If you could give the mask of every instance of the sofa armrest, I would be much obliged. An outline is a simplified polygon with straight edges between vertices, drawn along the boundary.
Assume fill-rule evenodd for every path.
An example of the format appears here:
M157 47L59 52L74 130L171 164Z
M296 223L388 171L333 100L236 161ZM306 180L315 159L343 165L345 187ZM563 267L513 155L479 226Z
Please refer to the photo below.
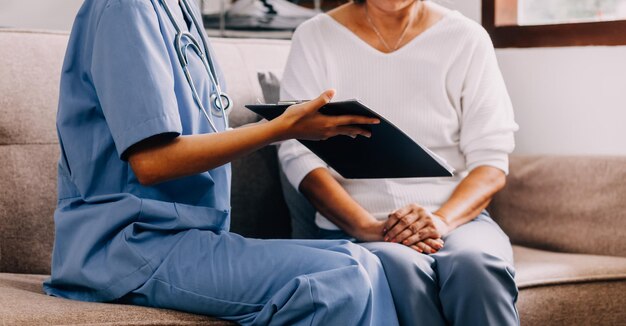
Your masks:
M510 171L505 189L496 195L489 209L494 218L509 236L514 244L556 251L619 256L626 257L626 157L572 156L512 156L510 166Z

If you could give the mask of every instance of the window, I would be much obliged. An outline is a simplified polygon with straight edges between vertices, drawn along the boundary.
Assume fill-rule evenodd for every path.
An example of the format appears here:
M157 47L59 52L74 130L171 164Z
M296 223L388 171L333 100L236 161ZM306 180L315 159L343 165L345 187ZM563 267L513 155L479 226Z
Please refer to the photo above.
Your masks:
M626 45L626 0L483 0L483 24L490 33L496 47L536 47L590 45Z

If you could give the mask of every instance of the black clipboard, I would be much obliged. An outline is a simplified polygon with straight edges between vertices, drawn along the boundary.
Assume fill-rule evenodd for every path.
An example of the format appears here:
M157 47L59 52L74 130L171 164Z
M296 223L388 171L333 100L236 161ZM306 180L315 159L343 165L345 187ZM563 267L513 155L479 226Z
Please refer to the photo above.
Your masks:
M443 160L426 148L420 145L386 119L356 100L332 102L319 109L321 113L329 115L359 115L378 118L382 123L375 125L367 125L363 127L370 130L372 134L371 138L361 137L353 138L346 136L338 136L319 141L298 140L345 178L358 179L436 177L450 177L454 175L454 169ZM267 104L245 105L248 109L268 120L272 120L282 114L292 103Z

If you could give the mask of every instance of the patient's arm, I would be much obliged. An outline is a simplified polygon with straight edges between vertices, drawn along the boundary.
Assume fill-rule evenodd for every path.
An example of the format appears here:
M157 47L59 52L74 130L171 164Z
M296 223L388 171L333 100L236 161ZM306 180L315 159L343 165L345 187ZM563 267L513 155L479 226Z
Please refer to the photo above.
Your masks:
M479 166L470 172L459 184L449 199L436 211L432 213L427 211L417 204L409 205L391 213L386 225L387 232L385 236L385 240L411 245L429 238L439 238L456 228L470 221L486 208L492 198L505 184L505 175L503 171L497 168L489 166Z
M385 221L376 220L372 215L355 201L335 179L326 168L316 168L306 175L299 186L300 192L304 194L318 211L336 225L350 235L361 241L382 241L383 239ZM408 247L420 252L434 253L443 246L443 242L439 239L425 239Z
M384 221L378 221L367 211L355 201L335 179L326 168L318 168L313 170L305 176L299 186L300 192L305 195L317 210L324 216L347 233L352 236L361 241L383 241L383 233Z

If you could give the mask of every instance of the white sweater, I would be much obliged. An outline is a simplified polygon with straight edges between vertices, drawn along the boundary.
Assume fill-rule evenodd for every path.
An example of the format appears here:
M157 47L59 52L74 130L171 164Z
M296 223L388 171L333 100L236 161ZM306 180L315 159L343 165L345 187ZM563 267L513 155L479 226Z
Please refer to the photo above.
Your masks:
M325 89L334 88L337 92L334 100L358 99L399 127L417 142L438 154L457 170L457 176L450 178L369 179L345 179L330 168L332 174L355 200L377 219L385 219L391 211L411 203L417 203L434 212L446 202L455 188L468 172L479 166L493 166L508 173L508 154L514 150L514 132L519 128L514 121L512 106L496 60L494 48L486 31L479 25L455 11L450 11L438 22L397 51L387 54L378 51L326 14L320 14L300 26L294 34L291 50L281 85L281 100L298 100L315 98ZM282 167L291 184L297 189L303 178L314 169L329 166L294 139L280 144L279 156ZM338 228L318 213L316 217L317 226L326 229Z

